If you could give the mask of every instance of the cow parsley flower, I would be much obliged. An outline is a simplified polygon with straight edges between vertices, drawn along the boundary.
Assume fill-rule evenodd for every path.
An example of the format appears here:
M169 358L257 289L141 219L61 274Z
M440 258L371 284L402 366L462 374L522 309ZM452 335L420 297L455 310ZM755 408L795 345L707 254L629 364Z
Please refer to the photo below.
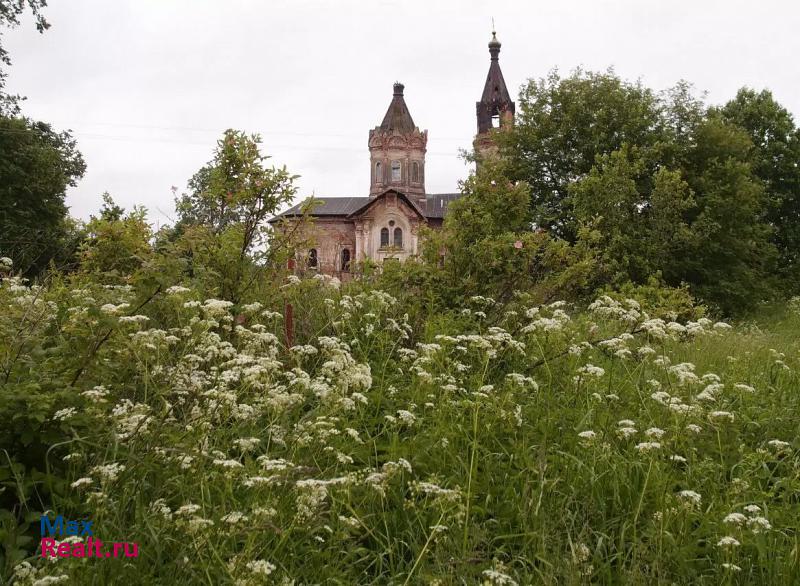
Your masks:
M191 289L179 285L175 285L170 287L166 289L166 294L171 295L177 295L185 293L190 293Z
M708 416L710 420L719 421L726 421L733 422L735 418L734 414L730 412L726 411L711 411Z
M102 481L111 482L115 480L121 472L125 470L126 466L119 463L111 463L111 464L95 466L91 471L95 473L100 477Z
M722 567L727 570L734 572L739 572L743 569L741 567L735 564L726 562L722 564Z
M700 494L694 491L690 490L683 490L678 493L678 497L682 499L695 505L699 505L702 498Z
M413 425L417 420L416 415L412 412L408 410L401 410L403 409L397 411L397 418L402 424L407 425Z
M264 576L269 576L277 567L273 564L264 560L254 560L246 564L247 569L252 573L257 575Z
M90 477L83 477L73 482L70 486L73 488L79 488L85 486L90 485L95 481Z
M738 526L742 526L746 523L747 519L745 515L741 513L736 512L726 515L723 519L723 523L730 524Z
M767 444L772 447L779 451L785 450L792 445L788 442L776 439L768 440Z
M488 569L481 572L485 579L484 586L488 585L501 586L517 586L517 582L506 574L495 569Z
M64 421L73 417L77 412L76 408L72 407L68 407L55 412L52 418L55 421Z
M762 533L771 529L772 527L769 521L765 517L759 516L755 516L750 518L746 521L749 529L755 534Z
M736 547L740 546L740 542L735 538L731 536L725 536L718 541L717 546L722 547Z
M648 452L657 450L662 447L661 443L657 442L642 442L635 446L638 451L643 452Z
M242 452L248 452L253 450L260 444L261 440L255 437L250 437L246 438L238 438L232 442L239 447Z
M239 511L234 511L224 515L221 519L221 521L232 525L248 520L248 516Z

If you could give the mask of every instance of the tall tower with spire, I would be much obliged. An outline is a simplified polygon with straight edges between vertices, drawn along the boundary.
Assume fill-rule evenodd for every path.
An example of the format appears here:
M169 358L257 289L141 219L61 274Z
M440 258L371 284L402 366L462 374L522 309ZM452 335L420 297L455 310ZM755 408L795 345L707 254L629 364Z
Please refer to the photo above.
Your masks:
M496 32L492 30L492 38L488 45L490 56L490 65L482 95L480 101L476 102L477 134L473 144L479 161L483 158L490 156L496 152L496 147L493 143L492 132L496 129L501 129L513 125L515 106L507 89L499 63L499 56L501 45L496 36Z
M425 202L425 158L427 142L427 130L421 132L414 123L404 99L404 84L395 82L392 100L381 124L369 132L369 145L371 172L370 197L375 197L391 187L403 193L413 200Z

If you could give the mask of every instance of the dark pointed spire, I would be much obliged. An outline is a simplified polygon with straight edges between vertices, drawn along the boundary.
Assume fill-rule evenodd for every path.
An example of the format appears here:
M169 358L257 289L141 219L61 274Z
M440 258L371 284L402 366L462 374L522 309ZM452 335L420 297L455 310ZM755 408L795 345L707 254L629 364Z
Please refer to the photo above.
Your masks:
M416 127L411 116L403 96L404 87L402 83L395 82L392 101L380 126L381 130L397 130L401 132L408 132L413 131Z
M513 117L515 107L507 88L499 63L499 56L501 45L493 29L491 40L488 45L491 58L490 65L481 99L476 105L478 128L479 135L493 128L492 119L497 116L501 125L504 117Z

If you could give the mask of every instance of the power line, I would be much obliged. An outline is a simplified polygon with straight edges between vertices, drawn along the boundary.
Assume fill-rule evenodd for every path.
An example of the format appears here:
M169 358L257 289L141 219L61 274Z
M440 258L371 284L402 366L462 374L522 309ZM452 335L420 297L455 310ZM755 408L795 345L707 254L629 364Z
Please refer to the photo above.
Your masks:
M140 137L70 131L75 137L85 140L95 140L121 142L146 143L155 143L211 147L210 141L194 141L182 139L174 139L159 137ZM337 152L364 153L366 149L328 146L317 146L313 147L278 143L268 143L269 148L278 149L311 152ZM457 156L458 152L436 151L426 151L429 156ZM0 129L0 133L11 134L26 134L30 130L8 129Z

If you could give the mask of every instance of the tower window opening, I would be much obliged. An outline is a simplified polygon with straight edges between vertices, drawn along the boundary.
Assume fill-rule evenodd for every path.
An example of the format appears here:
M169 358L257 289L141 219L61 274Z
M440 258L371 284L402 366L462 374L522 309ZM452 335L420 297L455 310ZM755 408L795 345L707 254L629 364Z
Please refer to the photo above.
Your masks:
M381 248L384 248L389 246L389 229L387 228L382 228L380 234L380 244Z
M391 166L391 176L392 182L401 182L401 165L400 161L392 161Z
M375 182L378 183L382 183L382 166L380 162L376 162L375 167Z
M412 165L412 181L418 183L419 181L419 164L415 161Z

